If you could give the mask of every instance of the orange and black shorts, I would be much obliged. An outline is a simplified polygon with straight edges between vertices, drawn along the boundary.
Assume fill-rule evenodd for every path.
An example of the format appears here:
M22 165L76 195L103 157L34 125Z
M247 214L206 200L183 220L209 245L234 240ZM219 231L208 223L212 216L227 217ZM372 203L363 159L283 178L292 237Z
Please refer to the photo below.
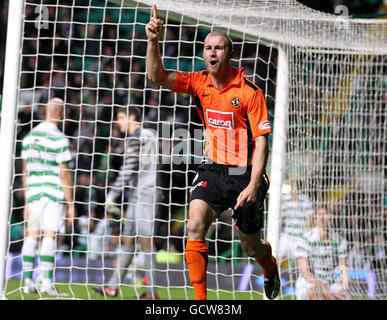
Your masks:
M204 201L213 208L222 212L230 208L235 208L239 194L246 188L250 181L251 175L251 166L247 167L236 167L218 164L201 164L197 169L197 173L192 184L190 192L190 200L199 199ZM234 209L233 219L236 220L236 224L241 231L247 234L255 234L263 228L264 216L264 202L269 186L269 181L265 173L264 174L259 188L256 201L253 205L240 207L235 211Z

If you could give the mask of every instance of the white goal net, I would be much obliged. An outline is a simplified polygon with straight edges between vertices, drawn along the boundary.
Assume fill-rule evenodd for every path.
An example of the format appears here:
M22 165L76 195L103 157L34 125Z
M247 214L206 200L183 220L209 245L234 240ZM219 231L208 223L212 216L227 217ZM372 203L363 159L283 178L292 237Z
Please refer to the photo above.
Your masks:
M153 1L97 0L25 0L24 9L20 63L17 93L17 117L13 153L4 294L9 299L109 299L105 294L99 295L92 288L107 285L117 265L117 257L124 247L121 243L126 211L135 188L126 186L118 200L119 214L106 212L107 193L118 175L125 153L125 136L120 133L116 111L121 107L138 107L141 112L141 126L152 131L157 138L157 184L156 217L154 221L152 283L161 299L193 299L194 295L184 258L189 191L197 165L201 162L204 137L201 122L190 97L160 88L146 78L145 62L146 46L145 25L149 20ZM233 38L235 53L232 65L244 68L246 76L263 90L274 132L269 136L270 154L267 169L269 179L273 178L267 201L264 233L272 243L274 255L279 262L282 286L280 299L296 299L306 288L299 280L302 275L297 262L299 251L308 252L310 271L331 285L346 271L338 266L344 258L348 267L348 291L350 299L382 299L387 297L387 200L386 196L387 160L387 23L382 20L360 20L320 13L291 0L232 0L170 0L156 2L160 16L164 21L164 33L159 45L165 68L186 71L204 70L202 55L204 38L213 28L225 31ZM64 99L65 113L60 128L69 140L72 159L69 164L74 185L75 218L72 227L63 224L55 239L55 266L52 277L59 294L52 296L24 292L22 245L26 236L25 201L22 180L22 139L44 119L44 105L53 97ZM263 299L263 276L260 267L243 253L231 215L226 213L214 222L206 236L209 252L207 279L209 299ZM117 299L136 299L148 289L150 281L144 257L149 254L136 242L136 256L121 277ZM316 213L323 206L331 215L326 229L331 236L329 246L321 242L308 242L317 225ZM31 276L37 284L45 277L38 243ZM288 63L279 66L280 54ZM277 85L280 77L286 80L286 85ZM329 270L330 275L322 274L322 269Z

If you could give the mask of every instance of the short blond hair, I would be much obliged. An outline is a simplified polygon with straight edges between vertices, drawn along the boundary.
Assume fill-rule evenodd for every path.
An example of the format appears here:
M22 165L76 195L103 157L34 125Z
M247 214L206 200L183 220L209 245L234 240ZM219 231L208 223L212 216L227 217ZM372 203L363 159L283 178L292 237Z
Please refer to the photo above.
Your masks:
M222 36L226 41L225 45L229 50L230 55L233 51L233 42L230 36L226 33L222 31L218 31L217 30L210 32L206 37L206 38L210 36Z
M64 106L64 102L62 99L55 97L54 97L47 102L46 107L46 117L52 118L54 114L56 117L56 115L59 109L60 110L62 111Z

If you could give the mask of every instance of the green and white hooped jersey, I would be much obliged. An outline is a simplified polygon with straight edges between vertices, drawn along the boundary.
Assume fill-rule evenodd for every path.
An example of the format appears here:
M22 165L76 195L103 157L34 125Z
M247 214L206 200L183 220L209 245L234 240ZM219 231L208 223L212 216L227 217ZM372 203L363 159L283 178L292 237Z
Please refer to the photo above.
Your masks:
M283 232L293 237L299 237L306 231L307 227L307 217L313 215L314 211L313 204L307 196L302 194L298 195L297 199L293 200L290 194L284 194L282 202L282 212L281 214L284 219L284 223Z
M47 122L43 122L37 126L24 137L22 144L22 159L26 161L27 188L26 193L27 202L31 202L41 198L46 197L54 201L60 202L64 200L64 194L60 177L60 164L71 160L71 155L69 145L69 141L61 131L53 124Z
M317 227L306 232L298 241L296 256L298 258L308 258L311 272L319 279L323 282L329 285L334 283L336 279L335 273L335 269L338 265L339 259L344 259L348 257L348 251L347 242L344 238L333 232L330 233L330 241L327 243L321 241Z

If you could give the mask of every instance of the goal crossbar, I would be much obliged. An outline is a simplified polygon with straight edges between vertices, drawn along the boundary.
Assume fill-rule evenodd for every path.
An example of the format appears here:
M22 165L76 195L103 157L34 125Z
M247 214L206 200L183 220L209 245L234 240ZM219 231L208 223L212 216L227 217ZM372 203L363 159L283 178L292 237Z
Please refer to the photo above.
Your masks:
M387 53L387 22L383 19L378 20L372 19L356 19L319 12L300 4L293 0L284 4L279 1L270 1L274 4L263 7L268 1L258 0L253 1L239 0L234 2L231 9L226 1L206 1L194 0L188 5L181 0L162 1L143 0L139 1L127 0L109 0L113 3L134 7L139 10L149 11L151 6L156 2L161 16L166 14L162 12L168 12L168 18L177 21L184 21L188 23L201 24L208 27L213 26L224 28L239 38L251 41L259 40L266 44L272 45L287 45L308 48L315 48L352 51L359 53L383 54ZM311 32L300 36L298 30L309 24Z

